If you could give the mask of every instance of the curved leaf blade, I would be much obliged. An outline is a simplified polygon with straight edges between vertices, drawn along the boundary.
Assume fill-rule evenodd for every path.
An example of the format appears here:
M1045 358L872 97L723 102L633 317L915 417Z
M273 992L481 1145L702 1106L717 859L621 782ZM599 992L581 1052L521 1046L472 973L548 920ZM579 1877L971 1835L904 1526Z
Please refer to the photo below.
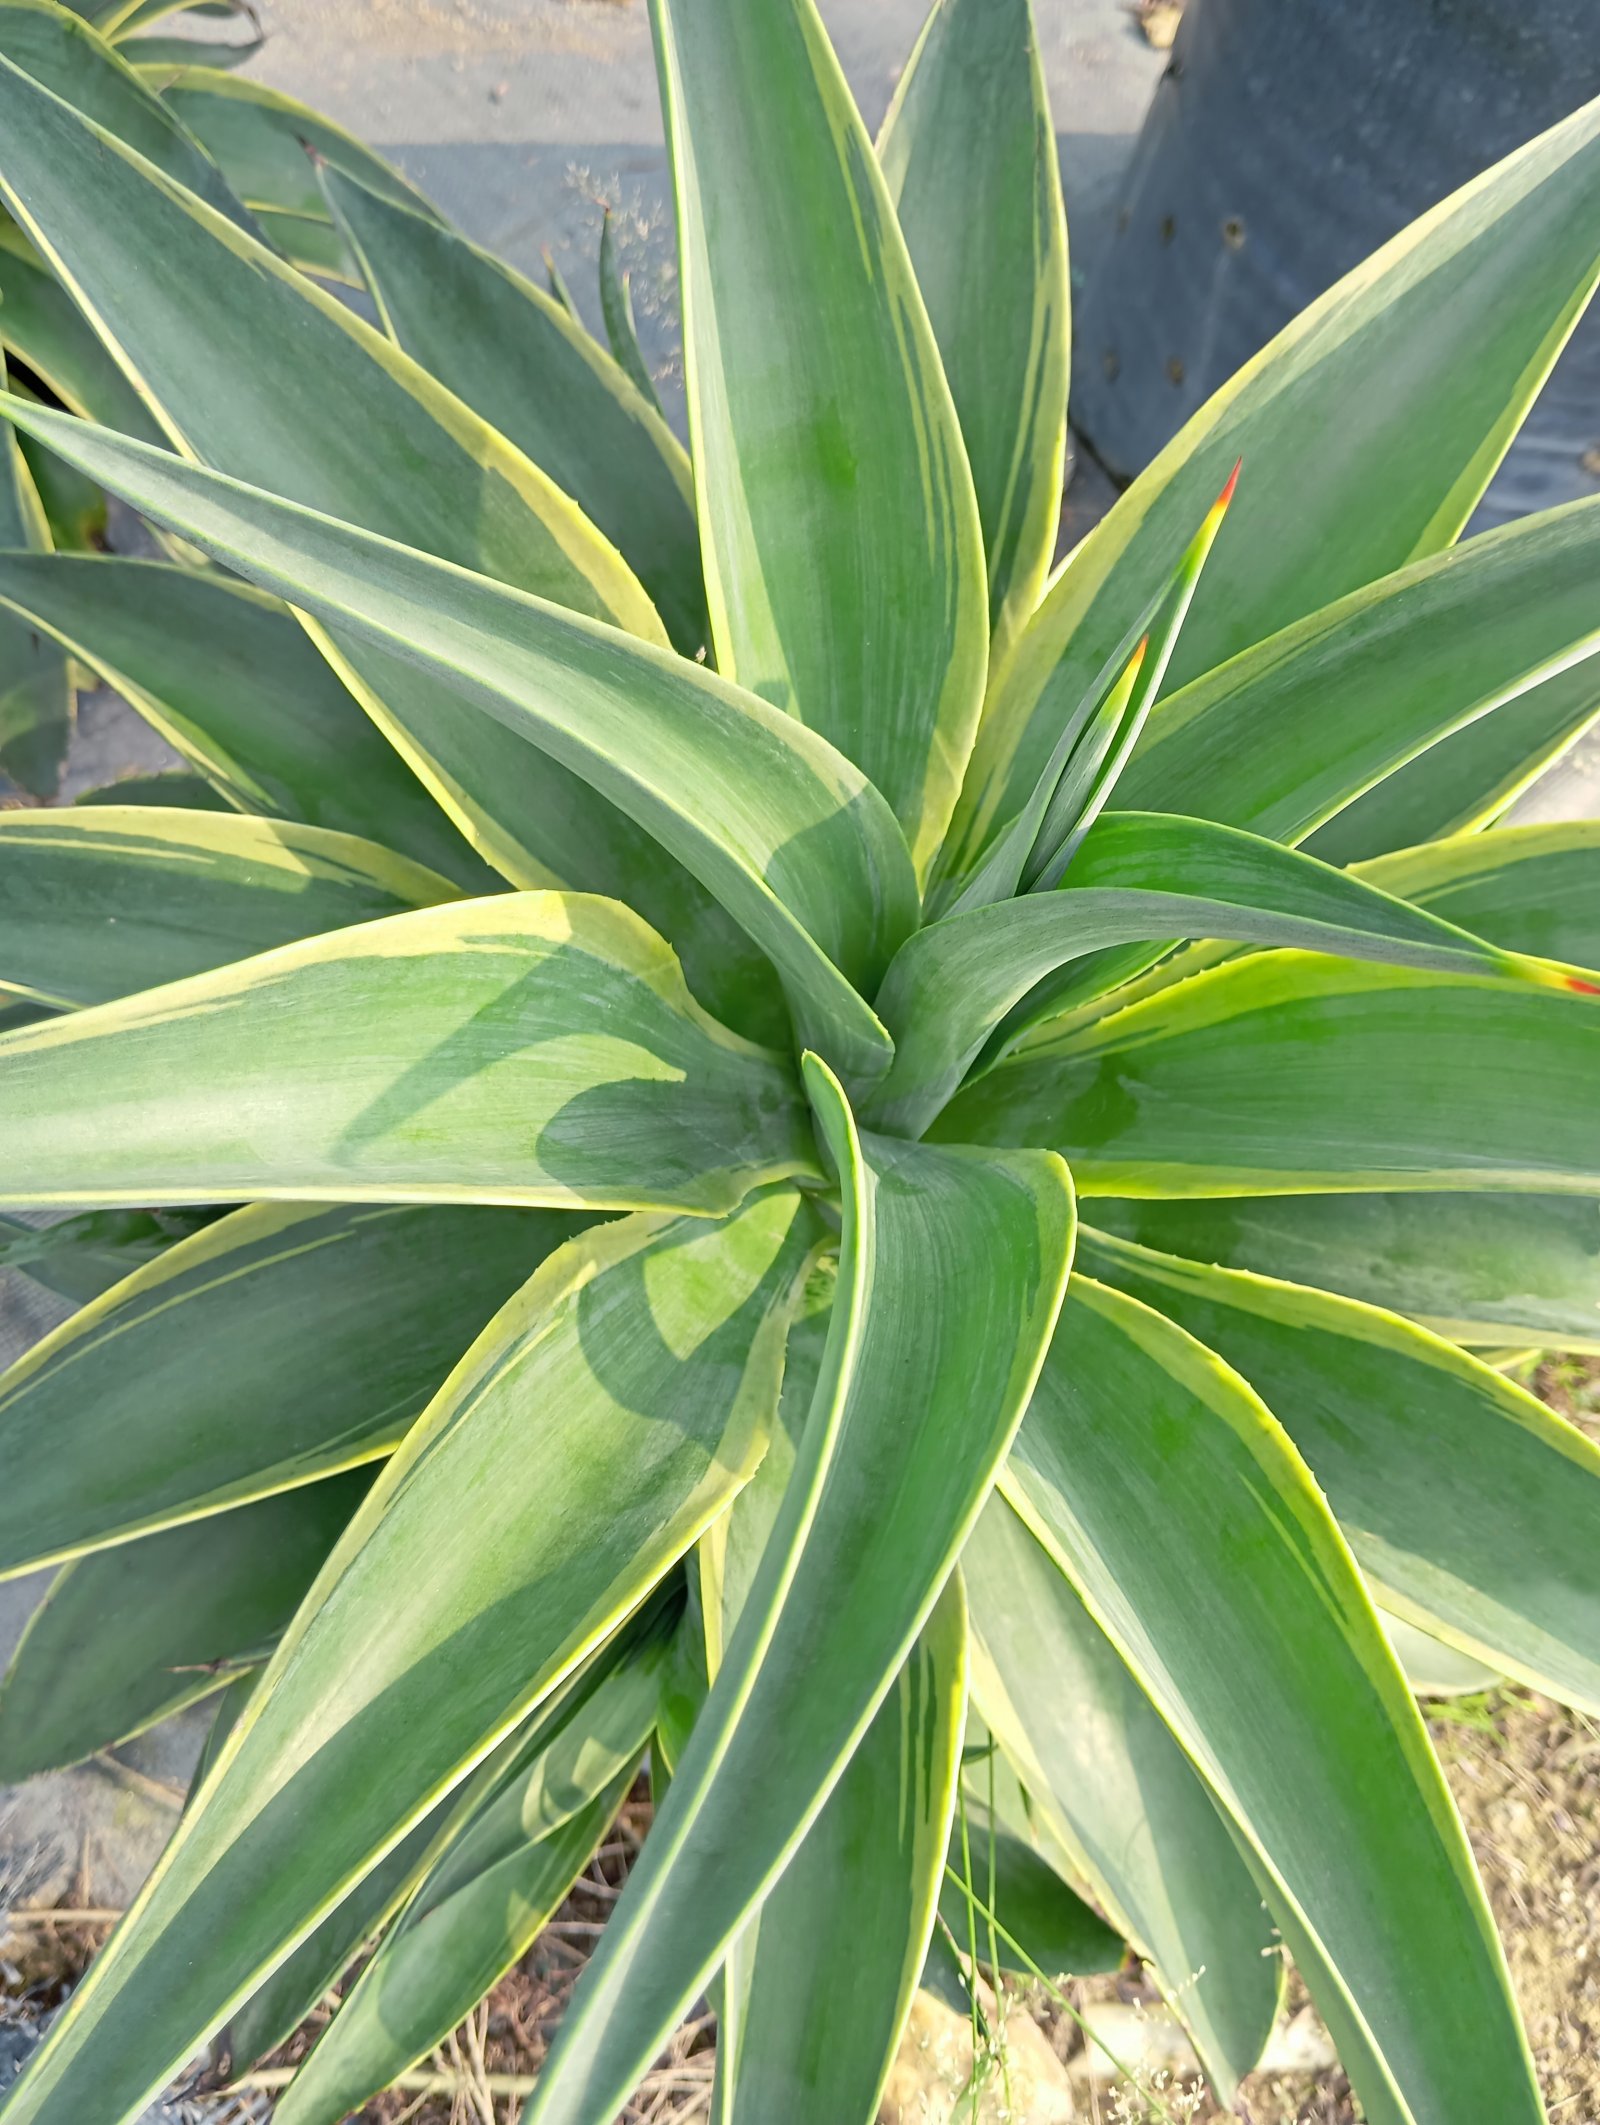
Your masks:
M85 2101L107 2119L128 2117L419 1818L619 1625L728 1501L759 1459L777 1398L783 1343L810 1232L797 1196L781 1190L750 1202L725 1223L640 1216L594 1230L554 1256L481 1336L381 1477L340 1543L145 1890L9 2098L11 2125L78 2115ZM297 1866L282 1866L283 1839L293 1837Z
M1591 231L1600 203L1600 102L1537 137L1422 216L1310 306L1198 412L1073 554L993 688L958 819L962 838L979 840L1020 804L1068 711L1165 568L1164 556L1198 517L1236 459L1245 460L1245 484L1187 625L1172 677L1181 686L1309 613L1456 539L1600 278Z
M1600 821L1580 820L1497 829L1491 834L1468 834L1422 847L1402 849L1358 866L1358 876L1513 949L1588 967L1600 964Z
M1053 130L1030 0L937 0L898 85L876 149L942 358L972 471L987 561L992 663L999 664L1040 599L1055 540L1064 470L1069 339L1068 245Z
M713 2116L743 2119L815 2117L870 2125L913 1998L937 1904L960 1753L966 1690L965 1612L952 1580L855 1752L782 1875L729 1951L717 1993L718 2044ZM796 1464L825 1350L829 1301L791 1332L778 1424L760 1469L700 1545L708 1666L718 1663L742 1611ZM819 1951L819 1944L847 1941L849 1954Z
M108 804L81 810L0 813L0 981L19 995L62 1008L97 1004L239 961L286 943L461 897L451 882L371 843L325 830L219 812Z
M164 1251L71 1317L0 1376L0 1450L9 1474L0 1505L0 1575L16 1572L217 1512L381 1457L396 1449L467 1346L548 1255L590 1222L572 1212L343 1205L309 1209L262 1204L238 1211Z
M1386 1311L1262 1276L1219 1269L1085 1233L1084 1271L1169 1316L1238 1371L1285 1422L1384 1608L1561 1701L1600 1711L1600 1570L1593 1533L1600 1520L1600 1448L1491 1368Z
M160 521L182 522L185 534L345 634L360 633L387 670L411 667L431 693L441 678L527 745L588 783L692 871L777 966L803 1024L849 1069L870 1080L888 1064L888 1038L862 999L916 918L916 884L904 842L881 796L822 738L699 667L514 591L109 434L3 399L0 411L26 431L48 432L50 444Z
M274 2110L283 2125L337 2125L445 2039L528 1948L581 1873L631 1786L654 1722L665 1643L657 1640L618 1668L531 1761L506 1778L462 1826L393 1924Z
M1322 952L1391 964L1505 974L1546 982L1560 978L1520 967L1495 947L1360 881L1262 838L1203 822L1152 813L1104 813L1089 831L1060 887L959 913L917 931L896 956L874 1005L896 1044L891 1069L870 1094L867 1119L896 1133L921 1134L950 1097L992 1033L1054 972L1107 947L1181 934ZM1048 1009L1049 987L1029 1011Z
M0 56L73 106L242 229L251 230L251 220L213 162L132 67L95 30L60 6L39 4L39 0L0 0Z
M1177 690L1156 706L1117 792L1119 804L1187 812L1295 843L1315 831L1316 855L1343 862L1344 807L1380 792L1397 772L1431 777L1445 747L1474 732L1492 741L1501 718L1518 716L1547 685L1600 686L1599 644L1591 588L1600 559L1600 501L1583 501L1514 523L1399 570L1299 620Z
M464 404L342 304L149 163L0 58L0 193L178 450L373 530L404 537L448 558L662 641L659 621L631 571L565 494ZM161 273L127 274L129 249L162 259ZM92 189L80 182L86 159L97 171Z
M496 889L496 876L476 857L312 645L290 612L245 583L191 568L119 556L0 554L0 602L50 634L130 700L147 722L194 765L236 810L265 813L381 842L478 892Z
M787 1063L723 1030L692 1002L672 953L637 917L613 903L552 893L462 902L362 925L0 1039L0 1197L10 1204L211 1202L239 1198L509 1203L598 1208L673 1207L722 1213L763 1181L811 1168L810 1138Z
M1045 1153L1003 1159L860 1138L838 1082L811 1056L807 1084L845 1199L838 1299L802 1447L747 1602L629 1884L578 1988L526 2113L526 2125L566 2125L613 2114L819 1815L924 1625L1012 1436L1055 1316L1072 1245L1072 1197L1066 1172Z
M1565 1349L1600 1350L1600 1203L1582 1196L1415 1194L1306 1195L1178 1201L1097 1201L1096 1228L1163 1253L1274 1276L1396 1312L1452 1342L1502 1347L1524 1341Z
M1187 2029L1211 2082L1225 2098L1260 2057L1278 2008L1283 1983L1268 1913L1206 1789L1099 1625L1003 1496L989 1501L962 1554L973 1620L973 1695L1046 1828L1111 1917L1151 1961L1164 1994Z
M1225 964L1054 1040L1043 1027L1036 1044L966 1087L939 1118L935 1133L961 1141L1052 1143L1070 1161L1083 1193L1127 1196L1214 1196L1364 1190L1505 1190L1593 1193L1600 1189L1600 1108L1593 1095L1600 1062L1600 1010L1594 997L1273 952Z
M1543 2112L1498 1940L1443 1778L1349 1553L1295 1448L1242 1379L1184 1332L1141 1304L1075 1276L1058 1333L1005 1478L1007 1495L1072 1582L1192 1759L1259 1867L1266 1901L1330 2023L1367 2115L1441 2125L1475 2114L1536 2125ZM1418 2015L1408 1988L1420 1954L1430 1970L1428 2011Z
M722 671L826 736L884 792L903 827L921 875L947 824L974 734L987 655L986 584L976 500L949 390L886 185L812 1L651 0L676 192L686 328L685 367L713 645Z
M260 1664L290 1619L369 1485L365 1474L350 1474L239 1508L195 1528L156 1534L66 1565L32 1616L0 1684L0 1783L13 1784L119 1743Z
M445 227L327 167L322 173L323 188L353 243L388 333L431 374L449 378L451 388L573 498L636 571L679 650L691 656L707 639L690 461L654 405L552 297Z

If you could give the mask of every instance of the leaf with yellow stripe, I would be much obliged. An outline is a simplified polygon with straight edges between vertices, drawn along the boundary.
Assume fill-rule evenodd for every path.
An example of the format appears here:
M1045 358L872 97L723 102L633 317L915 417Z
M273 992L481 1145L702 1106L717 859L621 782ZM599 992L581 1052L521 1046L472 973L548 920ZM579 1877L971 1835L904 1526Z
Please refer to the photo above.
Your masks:
M275 946L460 897L449 881L371 843L325 830L219 812L106 804L84 809L0 813L0 981L20 996L62 1007L93 1005L248 958Z
M642 1215L595 1229L556 1254L484 1331L372 1490L322 1573L147 1886L9 2098L11 2125L85 2104L111 2117L136 2111L371 1867L633 1611L753 1471L774 1415L787 1327L810 1245L810 1219L793 1190L761 1194L723 1224Z
M924 873L949 818L975 730L987 654L987 591L977 505L954 406L886 184L812 0L652 0L677 203L686 328L685 365L713 643L719 667L753 693L800 718L856 762L889 800Z
M1069 343L1068 247L1055 144L1031 0L937 0L901 78L878 142L878 154L949 381L973 475L987 559L992 663L999 664L1040 599L1055 540L1064 470Z
M451 904L338 932L0 1039L0 1199L11 1204L211 1202L239 1198L507 1203L618 1209L650 1206L725 1212L763 1181L812 1167L809 1132L788 1064L727 1032L693 1003L671 951L637 917L611 901L532 893ZM114 1097L115 1131L85 1122Z

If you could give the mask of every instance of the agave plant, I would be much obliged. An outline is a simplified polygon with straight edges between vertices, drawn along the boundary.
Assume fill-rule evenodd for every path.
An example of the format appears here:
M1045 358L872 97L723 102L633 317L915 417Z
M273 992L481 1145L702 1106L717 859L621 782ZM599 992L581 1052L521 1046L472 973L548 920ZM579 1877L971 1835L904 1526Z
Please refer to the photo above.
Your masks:
M111 40L153 10L0 3L0 327L22 390L2 402L45 494L119 497L164 540L165 560L37 550L0 555L0 600L29 638L113 683L188 759L185 775L90 806L0 816L0 1200L74 1216L12 1232L10 1260L86 1303L0 1380L0 1571L63 1567L0 1689L0 1777L48 1768L223 1690L198 1788L159 1868L4 2108L5 2125L117 2125L211 2040L217 2072L268 2053L374 1937L379 1946L279 2106L280 2125L332 2122L441 2040L560 1903L647 1757L656 1818L539 2078L528 2125L606 2125L708 1986L719 2011L717 2118L868 2125L924 1964L1084 1971L1144 1958L1225 2100L1262 2052L1290 1950L1380 2125L1539 2118L1540 2095L1482 1892L1403 1669L1504 1674L1600 1712L1600 1456L1490 1361L1531 1345L1600 1348L1600 1005L1600 830L1495 826L1513 796L1600 711L1600 506L1581 504L1455 543L1597 277L1600 107L1581 112L1446 202L1323 298L1204 409L1049 579L1064 450L1069 278L1055 154L1027 0L939 0L874 149L810 0L652 0L681 253L690 454L655 406L608 244L605 352L565 304L483 252L327 121L212 69L133 65ZM323 283L362 279L381 330Z

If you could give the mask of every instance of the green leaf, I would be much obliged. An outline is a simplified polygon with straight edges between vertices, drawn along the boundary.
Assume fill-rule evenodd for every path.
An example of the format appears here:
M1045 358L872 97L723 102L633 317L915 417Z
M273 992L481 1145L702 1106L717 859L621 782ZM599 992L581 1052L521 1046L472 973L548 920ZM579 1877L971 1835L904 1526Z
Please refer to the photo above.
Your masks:
M755 9L735 0L652 0L662 91L677 194L686 330L685 368L713 640L720 669L817 730L859 764L892 804L923 873L948 821L975 729L987 653L986 589L978 513L954 407L888 192L812 0L779 0Z
M1206 1789L1101 1628L1011 1507L998 1496L987 1505L962 1555L972 1613L974 1699L1021 1780L1040 1821L1111 1918L1152 1963L1163 1992L1189 2032L1212 2083L1226 2095L1258 2059L1273 2025L1283 1983L1262 1899Z
M248 230L252 223L215 164L156 94L95 30L60 6L41 5L38 0L0 0L0 56L82 113L235 224Z
M670 949L619 904L559 894L524 894L450 904L332 934L0 1039L0 1199L10 1204L207 1202L243 1198L510 1203L617 1209L660 1206L723 1213L764 1180L813 1169L810 1135L787 1062L728 1033L692 1002ZM83 1125L115 1098L116 1132Z
M1526 1196L1492 1193L1307 1195L1179 1201L1096 1201L1095 1224L1100 1229L1159 1251L1287 1279L1392 1310L1457 1343L1502 1346L1522 1338L1559 1349L1600 1350L1600 1202L1580 1196Z
M9 1473L0 1502L0 1573L6 1574L205 1515L384 1456L397 1447L471 1340L549 1254L589 1222L573 1213L444 1207L300 1208L259 1204L234 1213L158 1254L27 1351L0 1379L0 1449Z
M1590 967L1600 965L1600 821L1583 820L1497 829L1403 850L1360 865L1356 875L1512 949Z
M1535 2123L1544 2116L1499 1944L1448 1790L1352 1560L1303 1461L1250 1387L1209 1351L1145 1306L1075 1276L1059 1330L1006 1475L1007 1494L1074 1585L1198 1768L1251 1856L1273 1915L1322 2012L1369 2118L1449 2125L1472 2116ZM1415 2011L1415 1972L1428 1970L1427 2011Z
M610 207L603 210L598 258L598 273L603 322L613 361L623 370L644 400L660 414L662 410L659 395L638 341L631 296L630 276L620 268L616 255Z
M1600 1518L1600 1449L1529 1394L1448 1343L1380 1309L1270 1278L1209 1267L1084 1233L1084 1270L1166 1314L1233 1366L1283 1419L1385 1608L1562 1701L1600 1712L1600 1553L1592 1534Z
M1068 250L1055 143L1030 0L937 0L899 83L878 142L878 155L936 337L972 469L988 566L992 663L998 665L1040 599L1056 536L1064 467L1069 340Z
M325 163L386 198L434 220L442 219L430 201L392 164L317 111L267 84L219 71L208 47L191 47L205 62L166 70L150 77L162 100L221 168L235 194L252 210L260 227L296 267L342 280L358 281L319 185L311 151Z
M0 1685L0 1783L14 1784L121 1742L264 1661L271 1643L283 1631L368 1486L359 1472L266 1499L192 1527L157 1534L69 1563L32 1616Z
M669 1631L681 1608L680 1589L668 1581L487 1756L470 1776L432 1807L341 1899L233 2014L217 2042L232 2076L280 2047L324 1999L365 1944L378 1935L435 1869L457 1836L528 1761L542 1753L612 1671L663 1630Z
M1435 1698L1474 1694L1498 1685L1503 1679L1497 1671L1457 1651L1411 1624L1379 1610L1379 1618L1414 1695Z
M113 686L240 811L263 812L384 843L477 892L494 890L499 880L470 850L281 604L243 583L191 568L124 557L41 556L0 553L0 602L55 637Z
M0 980L18 994L61 1007L96 1004L228 964L289 942L460 896L447 880L371 843L319 829L227 813L109 804L87 809L0 813Z
M1300 618L1455 540L1588 300L1600 270L1591 231L1600 203L1600 104L1592 104L1521 148L1421 217L1311 305L1195 415L1070 558L991 694L958 819L962 842L981 840L1022 801L1069 710L1236 460L1245 462L1239 498L1187 625L1172 677L1181 686ZM1186 793L1182 809L1207 810ZM1153 803L1142 788L1128 802Z
M632 572L562 491L502 437L347 307L10 65L0 59L0 189L15 216L94 326L173 443L237 477L264 481L279 493L662 640L659 621ZM129 249L163 260L161 273L128 275ZM80 181L86 158L97 171L93 188Z
M1283 946L1410 966L1517 974L1523 970L1495 948L1364 883L1270 841L1196 820L1120 811L1099 817L1059 887L955 914L915 932L892 963L874 1006L897 1044L889 1072L873 1090L865 1111L875 1126L920 1135L948 1100L996 1027L1051 973L1109 946L1179 934ZM1049 1009L1049 987L1031 1017Z
M724 2115L737 2119L825 2118L840 2125L873 2125L924 1963L940 1890L966 1698L966 1618L957 1575L953 1574L893 1684L820 1813L757 1914L729 1951L718 2018L718 2089Z
M1584 501L1505 526L1388 576L1310 615L1178 690L1158 704L1118 789L1118 804L1193 813L1286 841L1297 842L1410 761L1418 777L1431 776L1443 742L1472 731L1491 741L1502 717L1515 716L1543 684L1573 683L1567 667L1589 663L1586 685L1600 687L1600 635L1591 592L1600 557L1600 501ZM1339 825L1317 833L1315 853L1342 863ZM1246 507L1248 467L1233 515Z
M203 1210L90 1212L58 1219L41 1226L0 1215L0 1268L18 1270L57 1294L80 1302L96 1296L214 1218L215 1211ZM53 1015L37 1006L3 1014L6 1030Z
M844 1096L823 1064L807 1057L807 1086L845 1198L838 1291L819 1381L799 1454L743 1611L644 1849L574 1997L526 2114L526 2125L564 2125L613 2115L816 1819L910 1653L1009 1445L1055 1317L1072 1245L1073 1204L1066 1171L1047 1155L946 1152L858 1136Z
M83 792L72 800L75 807L114 805L159 806L191 811L227 812L231 809L210 782L182 768L124 775L113 782Z
M0 613L0 771L33 795L48 798L58 786L71 736L74 702L71 674L59 648L8 613ZM0 442L0 547L48 550L51 536L43 505L16 433L10 431ZM0 349L0 386L7 382L4 355Z
M402 1835L632 1611L731 1497L759 1459L776 1405L784 1341L811 1227L787 1189L756 1198L725 1223L639 1216L591 1231L555 1255L484 1332L374 1487L298 1615L202 1796L183 1821L141 1898L10 2095L8 2125L96 2110L109 2118L132 2113Z
M903 839L877 791L821 737L697 666L557 609L114 436L2 399L0 411L27 431L47 432L53 447L165 522L182 518L185 533L338 628L380 646L366 652L437 699L439 680L459 691L474 729L502 724L537 754L572 770L691 870L778 967L801 1022L848 1069L869 1080L888 1064L889 1040L863 1000L916 918L916 886Z
M128 434L159 443L165 437L132 385L22 231L8 217L0 213L0 337L8 351L24 362L61 402L75 411Z
M940 1900L941 1921L967 1958L987 1965L992 1960L1000 1970L1028 1979L1042 1971L1052 1982L1073 1975L1103 1974L1116 1970L1124 1960L1124 1939L1078 1896L1026 1838L1000 1826L972 1804L968 1779L966 1850L963 1854L961 1824L954 1825Z
M615 1672L531 1762L507 1779L460 1830L390 1929L274 2110L283 2125L337 2125L447 2037L507 1970L520 1960L582 1872L633 1782L654 1721L664 1643L656 1643Z
M1532 686L1500 709L1452 734L1366 791L1311 837L1311 851L1333 862L1350 862L1491 824L1572 749L1600 714L1600 660L1589 658Z
M1049 1143L1062 1152L1085 1194L1186 1196L1408 1189L1499 1189L1586 1193L1600 1191L1600 1110L1593 1096L1600 1059L1600 1002L1480 979L1324 960L1283 952L1254 956L1215 968L1078 1030L1038 1041L964 1089L938 1119L936 1134L960 1141Z
M870 2125L911 2003L933 1922L955 1789L966 1689L966 1617L952 1581L826 1802L772 1890L730 1948L718 1992L717 2088L712 2115L742 2119L807 2118ZM796 1461L823 1360L834 1284L811 1287L820 1306L791 1331L778 1424L759 1471L700 1544L708 1663L720 1660L756 1577Z
M17 439L48 529L50 545L57 550L75 553L104 551L107 543L108 501L104 491L31 439ZM10 387L25 396L35 396L20 379L12 379Z
M706 615L689 460L652 403L553 298L457 234L327 167L321 175L325 191L355 250L388 332L398 345L451 388L565 490L628 561L649 593L676 647L690 656L706 641Z
M207 69L231 69L248 63L263 48L264 36L245 43L210 39L201 41L177 35L118 38L121 55L136 68L158 94L174 72L191 68L197 49L203 52ZM257 216L258 224L273 217Z

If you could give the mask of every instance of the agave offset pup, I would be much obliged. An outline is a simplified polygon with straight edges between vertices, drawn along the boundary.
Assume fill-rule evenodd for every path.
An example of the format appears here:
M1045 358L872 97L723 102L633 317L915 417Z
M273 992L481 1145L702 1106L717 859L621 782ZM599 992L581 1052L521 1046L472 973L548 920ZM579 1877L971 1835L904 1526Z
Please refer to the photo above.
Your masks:
M718 2120L868 2125L924 1966L1090 1971L1144 1957L1225 2100L1262 2052L1292 1953L1378 2125L1537 2120L1542 2103L1484 1898L1405 1675L1503 1674L1600 1713L1600 1455L1488 1361L1507 1350L1600 1342L1600 829L1497 827L1509 800L1600 711L1600 508L1585 503L1456 541L1594 284L1600 247L1600 108L1584 110L1450 199L1329 293L1202 411L1052 576L1068 376L1068 268L1054 147L1027 0L940 0L873 147L810 0L653 0L679 220L690 454L656 407L609 234L602 265L614 353L331 124L229 73L133 49L161 8L0 0L0 322L33 537L0 556L0 602L22 637L118 686L191 765L88 806L0 816L0 1201L73 1215L12 1230L9 1260L85 1303L0 1381L0 1571L62 1567L0 1690L0 1779L69 1761L221 1689L208 1760L164 1860L2 2110L7 2125L118 2125L208 2044L216 2073L270 2052L374 1938L378 1947L277 2109L279 2125L330 2125L437 2043L529 1944L649 1761L656 1819L539 2077L527 2125L610 2125L691 2003L714 1988ZM109 490L150 523L170 559L71 551ZM364 281L380 331L322 283Z

